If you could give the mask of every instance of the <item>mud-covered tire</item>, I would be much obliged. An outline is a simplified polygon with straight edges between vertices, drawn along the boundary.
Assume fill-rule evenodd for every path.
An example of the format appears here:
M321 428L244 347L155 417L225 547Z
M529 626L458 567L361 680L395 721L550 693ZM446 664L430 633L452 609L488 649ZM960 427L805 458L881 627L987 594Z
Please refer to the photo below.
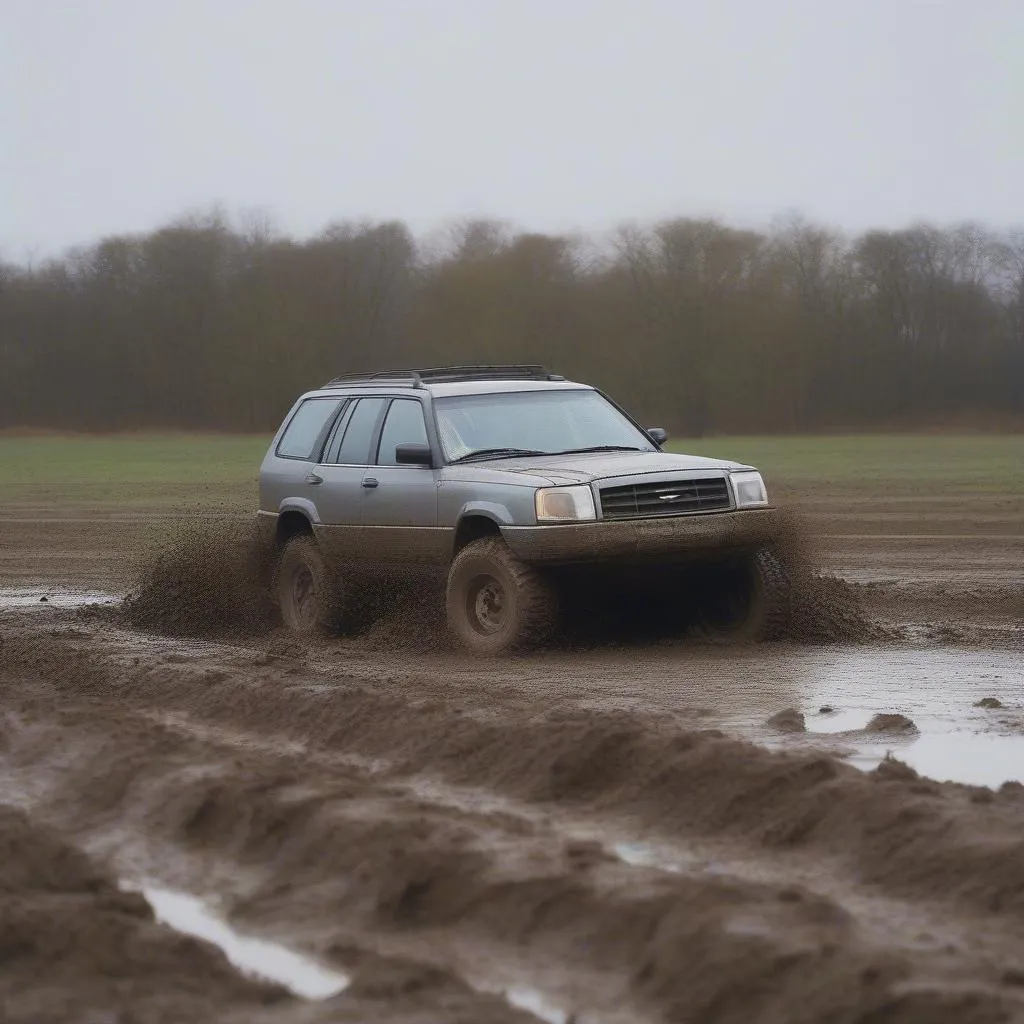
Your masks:
M286 542L276 569L274 587L282 621L289 630L302 635L324 635L339 631L344 625L345 613L343 584L337 573L329 564L314 537L303 534L291 538Z
M708 642L725 644L748 643L778 639L783 636L790 620L792 607L792 583L789 571L774 549L764 548L745 558L710 572L706 577L706 592L697 595L697 633Z
M558 628L560 607L558 592L550 580L537 570L516 558L506 544L498 537L488 537L471 542L458 552L450 567L446 591L446 615L449 628L458 646L477 655L497 655L534 649L549 641Z

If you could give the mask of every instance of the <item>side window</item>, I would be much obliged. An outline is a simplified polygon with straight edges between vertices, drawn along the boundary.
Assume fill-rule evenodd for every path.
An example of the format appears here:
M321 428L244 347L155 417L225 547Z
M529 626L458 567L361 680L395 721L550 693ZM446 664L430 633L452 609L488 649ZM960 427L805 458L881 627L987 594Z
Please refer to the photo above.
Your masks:
M410 399L396 399L391 404L384 423L379 445L377 463L381 465L396 465L395 450L397 445L407 443L427 444L428 440L425 427L422 406L419 401Z
M336 464L341 443L357 401L349 401L341 414L337 419L330 433L323 460L324 464Z
M277 446L276 455L287 458L310 459L316 457L318 443L327 424L341 404L341 398L313 398L302 403L291 419Z
M370 448L373 435L381 410L386 400L382 398L362 398L355 403L338 452L337 463L344 465L367 465L370 461Z

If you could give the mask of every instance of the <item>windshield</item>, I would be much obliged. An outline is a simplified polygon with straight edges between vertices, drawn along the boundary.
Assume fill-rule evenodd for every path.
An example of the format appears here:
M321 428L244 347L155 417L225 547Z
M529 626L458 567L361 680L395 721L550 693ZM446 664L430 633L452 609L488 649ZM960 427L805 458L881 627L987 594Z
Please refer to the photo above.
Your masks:
M594 390L551 390L442 397L433 402L442 447L448 462L478 453L483 457L492 452L495 457L518 454L557 454L593 448L656 451L656 446L610 403Z

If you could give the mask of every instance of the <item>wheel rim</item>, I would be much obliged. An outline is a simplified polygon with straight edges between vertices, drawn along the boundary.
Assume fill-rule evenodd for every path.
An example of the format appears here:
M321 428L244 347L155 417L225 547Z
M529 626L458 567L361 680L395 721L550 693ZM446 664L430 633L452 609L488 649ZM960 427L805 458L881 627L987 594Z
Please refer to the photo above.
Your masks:
M475 632L482 635L491 635L501 632L506 626L508 619L508 597L501 581L491 575L480 575L472 580L467 593L467 616Z
M309 568L303 565L296 568L292 578L292 603L296 620L302 625L308 625L315 621L317 613L317 596L315 579Z

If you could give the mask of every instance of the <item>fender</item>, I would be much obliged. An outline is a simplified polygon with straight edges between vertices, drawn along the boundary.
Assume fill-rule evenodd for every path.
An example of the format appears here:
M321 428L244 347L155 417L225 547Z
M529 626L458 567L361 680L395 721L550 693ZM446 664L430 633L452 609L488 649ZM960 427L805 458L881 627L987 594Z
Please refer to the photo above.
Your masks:
M281 502L278 511L280 515L290 511L296 511L304 514L313 526L319 525L320 521L318 513L315 505L311 500L295 497L290 497L285 499Z
M474 516L486 518L492 521L499 527L514 525L515 519L508 507L503 503L479 500L473 500L464 504L460 510L457 519L457 523L461 523L467 517Z

